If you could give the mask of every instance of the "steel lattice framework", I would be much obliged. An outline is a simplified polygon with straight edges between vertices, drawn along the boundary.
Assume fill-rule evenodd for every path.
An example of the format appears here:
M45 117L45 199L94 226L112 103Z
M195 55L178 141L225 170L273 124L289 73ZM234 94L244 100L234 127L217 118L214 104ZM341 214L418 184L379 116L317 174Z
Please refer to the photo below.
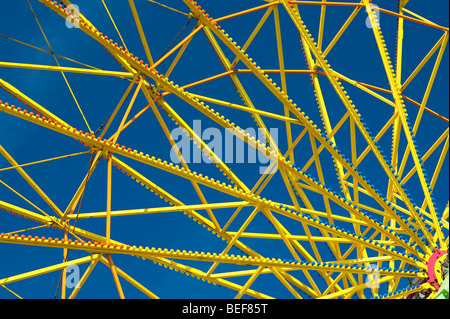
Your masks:
M102 2L121 39L118 44L99 30L81 13L72 11L68 0L62 2L39 0L45 7L74 24L93 41L98 42L122 67L124 71L109 71L88 66L66 67L60 65L61 58L49 48L57 66L20 63L0 62L0 67L54 71L61 72L87 127L87 131L74 127L64 113L39 104L19 88L0 77L0 86L12 96L8 101L0 101L1 118L14 117L84 144L86 150L69 156L89 156L89 169L66 208L60 208L26 171L28 166L61 159L65 156L20 165L6 149L0 145L0 153L12 166L0 169L0 216L10 213L55 229L53 237L35 235L35 227L17 231L0 228L0 248L10 244L19 244L34 250L50 247L61 256L61 263L5 277L0 272L0 285L19 297L21 292L9 287L13 283L57 271L62 271L61 298L75 298L99 261L110 268L120 298L126 297L121 284L125 280L151 298L158 298L158 287L146 287L126 272L127 266L112 263L117 255L147 259L157 264L233 290L236 297L273 298L271 286L256 286L257 282L271 274L296 298L377 298L400 299L422 292L431 299L436 294L443 279L438 265L444 261L448 247L448 206L442 211L436 205L433 190L438 182L449 184L438 177L449 170L444 164L448 154L448 125L419 153L418 127L426 115L438 127L449 120L426 105L449 38L449 29L434 23L407 9L408 0L399 1L398 12L374 7L370 1L350 2L273 0L262 2L246 10L216 18L211 17L196 1L183 0L188 18L197 23L191 32L179 40L158 59L154 59L141 22L142 17L133 0L128 0L146 56L142 60L128 50L104 1ZM216 251L205 252L178 250L174 247L142 247L140 242L124 242L115 238L116 228L111 228L113 218L153 217L155 213L176 214L180 212L205 228L212 235L221 238L225 244ZM370 22L373 38L383 65L377 71L387 78L388 87L359 82L333 69L326 58L359 14L365 11ZM170 134L170 126L176 124L208 156L225 180L202 175L203 171L191 168L188 160L176 165L156 156L146 147L135 149L117 142L120 136L139 124L138 119L151 111L159 126L144 129L161 130L180 159L184 158ZM196 132L176 107L180 103L216 125L231 132L239 139L271 160L267 170L253 181L227 165L206 140ZM91 129L65 75L70 73L114 77L126 80L128 87L106 122L96 133ZM201 37L206 37L224 69L222 73L183 85L169 79L194 39ZM140 209L112 210L113 188L121 188L113 179L113 165L164 200L168 205ZM404 25L405 21L441 32L442 36L414 70L402 81ZM255 62L249 51L255 38L259 35L270 16L274 19L278 69L266 69ZM106 210L102 212L78 212L89 181L102 162L106 164ZM282 31L282 17L296 29L306 62L306 69L290 69L285 66L286 40ZM387 121L380 115L378 132L373 133L364 119L364 107L355 105L344 85L384 105L380 113L390 114ZM245 42L239 44L220 26L255 13L263 15ZM183 188L178 194L165 189L163 180L155 179L141 167L150 167L162 174L173 175L185 180L198 197L188 203L182 195ZM298 77L309 76L322 123L315 123L309 116L312 111L291 89ZM353 11L326 47L324 37L326 9L349 6ZM230 79L243 104L235 103L235 97L228 100L194 93L196 88L213 84L225 77ZM49 207L43 210L26 199L28 195L2 181L2 172L17 171ZM421 103L409 98L404 91L425 65L430 65L432 56L437 55ZM379 23L379 15L393 16L398 21L395 62L391 60ZM267 109L256 102L245 80L250 75L278 104ZM65 283L67 266L88 264L79 284L68 297ZM302 8L307 6L320 7L318 35L314 39L303 19ZM226 111L230 109L252 119L265 135L259 139L240 127L240 117L228 118ZM269 133L269 122L282 123L284 140L277 145ZM89 231L76 224L85 220L103 220L102 229ZM281 243L287 258L278 258L278 252L263 248L269 240ZM269 189L282 190L289 196L287 202L272 198ZM384 177L385 185L375 185L368 179L375 173ZM12 200L11 191L33 206L26 208ZM133 115L132 108L139 107L138 95L144 96L148 104ZM338 97L339 113L327 97L331 90ZM257 227L260 216L271 225L272 232ZM68 259L69 251L84 251L84 257ZM13 98L22 102L22 107L13 106ZM220 212L225 210L233 211L224 219ZM108 135L118 117L116 132ZM388 155L382 151L386 144L392 149ZM378 287L387 284L386 292L380 293ZM38 24L43 34L45 25ZM278 87L273 78L281 80Z

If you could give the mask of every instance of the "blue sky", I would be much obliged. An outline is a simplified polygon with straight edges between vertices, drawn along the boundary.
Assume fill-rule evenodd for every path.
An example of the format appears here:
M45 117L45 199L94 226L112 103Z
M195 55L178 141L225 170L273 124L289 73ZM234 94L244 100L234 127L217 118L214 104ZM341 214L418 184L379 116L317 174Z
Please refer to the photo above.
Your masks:
M223 241L181 213L170 213L114 218L112 222L112 238L134 245L220 253L225 246ZM365 25L366 13L362 9L327 58L333 69L351 79L387 89L389 85L372 32ZM0 112L0 143L20 164L87 150L74 140ZM133 257L113 256L117 265L162 298L231 298L237 293ZM74 127L87 131L87 127L60 73L35 70L0 68L0 78L10 83ZM37 1L31 0L33 8L55 53L106 70L122 70L105 49L80 30L66 28L64 20ZM94 131L106 121L128 86L128 81L113 77L65 73L88 122ZM88 170L89 154L26 167L26 171L61 209L65 208ZM153 57L157 59L187 23L187 17L144 0L135 0ZM182 86L220 73L224 70L203 33L199 32L194 38L169 79ZM120 135L119 143L170 162L170 146L153 113L149 110L131 126ZM49 248L34 248L0 244L0 278L62 262L62 251ZM26 1L2 3L3 17L0 21L0 34L48 50L47 44ZM444 33L439 30L405 20L403 80L408 76ZM112 210L168 206L165 202L119 171L113 170ZM392 115L394 109L345 82L344 87L373 132L377 132ZM246 53L263 69L277 69L278 61L273 12ZM288 74L287 79L288 96L320 127L322 122L308 74ZM124 159L129 164L185 203L194 204L200 202L189 182L147 166ZM143 59L145 54L127 1L107 0L107 5L130 51ZM53 56L0 36L0 61L35 64L56 65ZM298 33L286 12L280 6L280 15L286 69L306 69ZM80 212L100 212L106 209L106 161L101 161L89 182ZM13 284L9 287L25 298L53 298L60 274L56 272ZM117 298L110 272L105 265L99 263L79 294L80 298ZM254 104L260 109L283 115L282 104L251 74L238 75ZM427 106L448 119L448 48L444 54ZM100 1L78 0L80 11L102 32L118 42L119 37ZM221 26L241 47L265 12L259 11L221 22ZM449 124L425 112L417 134L418 145L423 155ZM210 83L193 88L192 92L243 105L229 78L224 77ZM448 27L448 1L439 1L433 6L411 0L406 7L439 25ZM202 1L204 9L214 18L245 10L265 1ZM345 7L329 7L326 13L323 45L328 44L354 9ZM42 209L49 210L45 203L14 170L0 171L0 178ZM403 93L411 99L421 102L435 61L436 53ZM336 124L346 111L326 78L321 76L320 81L332 125ZM197 119L202 119L202 127L220 127L174 96L168 96L166 100L190 126ZM272 275L265 275L251 287L279 298L290 298L292 294ZM390 56L395 58L397 17L382 14L380 22ZM278 173L261 195L272 200L292 204L282 178ZM261 254L277 258L290 258L288 249L279 242L261 240L253 242L249 240ZM373 157L369 156L360 167L366 176L385 193L388 178L382 174ZM448 156L434 190L438 211L442 212L448 201ZM219 106L213 108L242 128L257 127L248 113ZM258 166L235 163L229 166L247 185L253 186L259 178ZM314 39L318 33L320 7L301 5L300 12ZM3 212L0 216L0 233L36 226L32 223ZM339 186L331 159L324 156L326 184L338 192ZM77 226L104 235L105 219L78 220ZM264 119L267 127L278 128L279 148L285 152L287 147L284 124L278 120ZM0 184L0 199L28 209L32 207ZM191 170L225 181L222 175L212 165L190 164ZM348 141L349 127L347 122L337 137L339 148L348 155L351 151ZM274 228L259 214L248 230L275 232ZM232 201L231 197L201 186L206 198L211 202ZM296 148L295 155L299 163L305 163L312 152L306 138L305 144ZM407 185L417 202L422 203L423 194L414 177ZM122 279L125 296L129 298L142 298L143 294ZM63 237L52 229L40 229L29 233L41 236ZM252 207L246 207L233 225L235 231L251 212ZM234 211L223 208L216 216L222 226ZM383 8L397 12L397 1L379 1L375 3ZM380 142L381 148L389 155L392 134L388 133ZM147 104L144 95L140 93L131 112L135 113ZM184 12L189 11L182 1L160 1ZM441 149L424 166L433 173ZM408 114L414 119L419 108L407 101ZM187 261L185 264L207 271L209 264ZM9 95L0 91L0 99L11 104L19 104ZM70 251L69 259L85 256L82 252ZM60 58L61 65L71 67L81 66ZM289 229L297 230L298 225L286 220L284 225ZM112 125L116 129L124 112L123 108ZM320 208L323 203L312 193L311 200ZM358 153L365 145L362 136L358 136ZM170 130L177 127L166 115L165 120ZM194 26L193 20L178 40L182 39ZM170 64L166 62L157 67L164 74ZM221 46L229 60L235 57L226 47ZM297 136L304 127L294 125L293 136ZM11 294L2 288L0 298L11 298ZM0 169L10 165L4 158L0 158ZM270 74L276 84L281 82L278 74ZM238 268L220 265L221 271ZM243 284L248 278L237 278L236 283ZM236 68L245 69L244 64L238 63Z

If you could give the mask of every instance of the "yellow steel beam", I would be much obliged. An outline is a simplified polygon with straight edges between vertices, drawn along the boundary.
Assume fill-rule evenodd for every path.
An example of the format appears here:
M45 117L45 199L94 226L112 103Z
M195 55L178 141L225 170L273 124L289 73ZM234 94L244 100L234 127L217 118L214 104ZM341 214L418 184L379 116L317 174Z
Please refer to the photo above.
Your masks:
M435 167L433 175L430 182L430 188L434 188L438 177L439 177L440 172L445 159L446 158L448 154L449 144L449 138L447 137L446 141L440 155L438 162ZM436 217L438 216L432 216L433 224L433 228L437 230L436 231L435 238L436 236L439 241L440 245L441 248L445 248L447 246L445 243L444 235L441 228L440 223L441 221ZM425 209L426 205L426 201L424 199L421 209Z
M296 299L302 299L302 298L298 292L288 283L284 277L282 277L277 269L273 269L273 273L279 280L292 294Z
M90 252L94 254L90 256L59 264L55 266L47 267L49 271L58 270L75 263L92 261L96 256L96 254L113 254L134 255L146 258L152 258L156 257L189 260L200 260L208 262L217 262L241 265L245 265L250 263L257 266L276 267L284 267L290 270L300 270L302 269L322 271L341 271L347 267L336 266L332 263L323 263L320 265L315 264L295 262L285 262L280 259L259 257L242 256L238 256L223 254L213 254L209 253L163 249L159 248L146 248L127 245L123 245L85 242L71 241L62 242L61 240L28 236L17 237L2 233L0 236L0 242L4 243L30 245L44 247L65 248ZM402 270L380 270L380 275L390 275L421 278L425 278L426 274L412 271ZM357 273L367 271L363 268L347 268L349 271ZM11 283L12 278L11 276L0 281L0 285ZM20 275L13 281L24 279L25 275ZM38 273L45 273L43 270Z
M427 23L436 25L438 24L434 23L431 21L411 11L405 8L403 8L403 11L408 13L423 21L427 22Z
M235 70L229 70L213 76L212 76L186 85L183 85L181 88L185 90L186 89L191 88L195 86L209 82L222 77L227 76L236 72ZM166 92L162 94L162 97L164 97L171 94L170 92Z
M177 206L185 206L184 204L172 195L168 193L158 186L139 173L134 170L130 167L113 156L113 161L121 168L126 170L137 182L150 189L171 203ZM216 229L217 225L205 217L204 217L193 210L188 210L184 212L189 215L194 220L202 224L209 229L214 233L217 233L221 236L226 240L231 240L231 236L227 235L224 230ZM251 249L237 241L236 246L250 255L255 254Z
M117 268L113 262L112 258L110 254L106 254L108 265L110 267L113 277L120 299L125 299L125 298L118 276L117 272ZM108 241L108 236L107 238L107 243Z
M36 161L23 164L19 164L4 168L0 169L0 172L9 170L14 169L21 168L32 165L43 163L59 159L61 159L84 154L90 153L90 151L85 151L83 152L79 152L61 156L51 158L43 160Z
M307 250L302 246L297 244L296 247L298 247L300 252L308 261L312 261L321 260L320 254L316 244L312 238L311 232L307 224L301 223L309 242L313 250L315 258L309 254ZM293 187L289 187L289 179L292 179L292 176L283 169L281 169L281 174L292 201L294 202L293 210L302 210L304 213L306 210L300 208L299 204L295 195L294 190L298 193L301 193L297 185L294 182ZM306 206L308 211L314 211L309 201L306 201ZM322 235L327 236L331 236L322 229L320 229ZM303 202L304 200L303 196L300 196L302 198ZM334 247L329 247L333 250ZM311 281L310 277L307 279Z
M405 90L405 89L414 78L433 55L440 46L442 46L444 40L447 34L443 34L442 36L430 50L418 65L415 69L403 83L400 90L401 92Z
M36 213L31 211L0 200L0 210L5 210L8 212L13 212L19 215L41 223L50 225L54 223L56 221L51 217L39 214Z
M336 142L333 134L331 137L332 129L325 103L319 81L316 74L310 74L317 102L325 131L331 142L335 144ZM309 133L311 143L311 147L313 151L313 155L320 181L324 183L323 175L320 163L319 154L320 153L317 149L314 137ZM305 56L307 61L308 69L312 70L315 66L315 63L312 57L310 49L308 44L301 34L302 47L303 46ZM349 200L351 199L348 190L343 183L343 178L344 174L343 167L337 160L333 158L333 161L337 169L338 178L344 191L345 196ZM326 206L328 217L329 222L332 223L329 201L324 197L324 202Z
M92 131L83 112L75 95L72 88L69 83L63 71L61 71L61 75L62 75L67 86L78 109L89 131L92 133ZM27 0L27 2L37 23L42 34L45 40L50 51L53 52L53 50L47 37L40 23L38 18L33 9L29 0ZM54 55L52 55L59 68L60 64L57 57Z
M171 7L165 5L159 2L152 0L146 0L152 3L156 4L160 6L170 10L184 15L188 17L189 17L189 14L183 12Z
M280 88L275 86L270 79L266 78L261 70L257 67L255 63L250 60L246 54L238 49L223 29L217 27L214 23L213 19L206 17L191 1L184 0L194 14L198 15L202 22L210 28L239 58L266 86L279 100L288 105L295 116L301 118L306 118L304 114L295 106L285 93L280 92ZM323 143L333 156L343 164L348 171L354 171L350 164L342 160L342 156L323 138L319 130L311 122L306 120L306 126L312 131L317 139ZM387 203L372 189L370 185L355 172L354 175L365 188L370 190L374 199L384 208L391 211ZM358 117L357 120L361 130L365 135L366 139L371 147L377 151L376 155L388 175L392 175L388 166L384 161L376 146L368 136ZM331 81L337 91L340 92L340 96L344 102L350 103L347 96L341 95L344 94L342 88L335 78L332 76L328 66L321 60L321 67L330 74ZM349 110L356 120L357 115L357 111L352 106ZM310 48L313 44L308 33L308 37ZM299 30L306 33L306 29L303 25ZM423 249L429 249L421 243ZM392 212L394 218L399 218ZM298 23L297 17L293 20ZM289 8L285 2L282 3ZM411 235L414 236L414 234L411 230ZM403 221L399 220L400 224ZM404 224L403 226L407 228Z
M111 234L111 212L112 190L112 154L108 152L107 165L107 184L106 215L106 244L110 244Z
M18 298L20 299L24 299L22 297L10 289L4 285L0 286L2 287Z
M185 266L181 264L161 258L155 258L153 262L158 262L160 265L163 264L170 267L182 272L186 272L186 274L193 273L199 278L206 280L207 279L219 284L223 285L229 288L239 291L240 286L231 283L224 280L218 279L206 278L205 274L199 271L194 268ZM15 214L20 214L36 220L46 222L47 220L42 218L42 216L29 211L25 210L13 205L0 201L0 207L2 210L5 209ZM105 242L105 238L89 232L82 230L78 228L72 228L76 233L93 240L99 245ZM269 296L261 294L252 290L248 291L251 296L258 297L268 298ZM115 241L110 241L116 245L123 245ZM49 225L53 222L49 219L48 223ZM63 268L67 266L65 264L61 266ZM119 275L121 270L118 270Z
M259 6L249 9L245 10L232 14L222 17L214 19L215 22L219 22L222 21L239 16L243 15L260 10L267 8L268 8L268 10L272 7L278 5L278 3L274 2Z
M307 241L311 240L314 242L332 242L347 243L351 243L350 239L335 237L314 236L296 235L284 235L288 240L292 240ZM280 234L257 233L243 232L239 237L257 238L266 239L283 239ZM228 234L233 236L237 232L228 232ZM384 244L388 243L392 244L394 242L388 241L383 241Z
M444 132L433 144L425 153L422 157L423 162L426 162L427 160L442 143L447 137L448 140L449 132L449 128L447 128ZM401 182L404 184L411 178L416 171L416 167L414 166L408 173L404 175Z
M291 240L287 237L291 235L289 231L271 214L267 214L268 210L264 209L265 214L273 224L293 255L297 260L300 260L295 252L294 247L304 256L310 261L316 261L308 253L306 249L296 240ZM320 293L319 288L316 283L308 272L304 272L309 282L314 290L314 296ZM322 259L315 243L310 240L310 243L316 256L316 260L322 261ZM311 233L306 225L303 225L306 233L308 237L311 237ZM329 279L325 276L326 272L319 272L319 274L323 276L328 285L329 283ZM325 236L329 236L329 234L321 229L321 233Z
M319 50L322 50L323 37L324 31L325 18L326 12L326 5L322 5L321 8L320 21L319 25L318 40L318 46ZM328 0L324 0L321 2L325 2Z
M163 100L159 99L158 101L170 115L178 124L182 128L186 130L189 134L201 148L203 152L209 155L212 159L212 160L220 170L228 176L231 180L234 183L242 189L247 192L249 191L248 187L230 170L227 166L209 147L197 134L178 114L172 107Z
M200 183L233 195L238 197L243 200L268 205L266 200L258 199L256 195L249 193L245 193L229 188L224 184L220 184L209 178L201 177L194 173L189 172L179 168L171 166L167 164L143 154L138 154L137 151L125 150L125 146L121 148L117 145L113 145L104 141L99 141L88 134L82 134L75 129L70 129L59 124L49 124L48 121L36 120L34 116L24 113L12 107L0 104L0 110L6 112L47 127L51 129L59 131L64 134L68 135L97 147L106 151L111 151L156 167L165 171L174 172L178 175L186 178L195 180ZM362 218L366 219L369 224L388 234L387 230L385 230L379 225L368 219L357 210L355 210L349 205L334 197L330 193L325 192L328 197L340 205L350 210ZM417 252L394 236L394 239L407 249L416 254ZM309 183L311 183L310 179L291 168L292 172L300 176ZM313 183L317 190L323 190L322 186ZM271 209L277 204L271 203Z
M395 73L397 86L401 86L402 80L403 43L403 39L404 35L403 28L404 21L402 18L398 18L397 27L397 39L396 62L395 60L396 66ZM400 141L401 129L401 120L398 116L393 125L392 139L391 148L391 164L395 172L397 172L398 166L398 150ZM394 195L394 186L391 180L389 180L386 198L391 202L395 204L396 202L396 197ZM394 228L396 223L395 220L389 221L384 218L382 223L390 225L388 227ZM398 281L391 280L389 283L388 291L392 292L396 284L398 284ZM399 14L403 14L403 6L399 1ZM395 266L393 260L388 264L392 267ZM380 238L384 239L384 235ZM395 109L395 103L394 106Z
M309 5L334 6L363 6L359 3L351 2L335 2L329 1L325 2L317 1L290 1L291 4Z
M192 32L176 45L168 52L151 66L149 70L152 70L162 63L164 61L186 43L190 41L194 35L198 33L199 31L203 29L204 25L200 24L201 25L196 26Z
M424 110L425 107L428 101L429 95L430 93L435 80L436 75L440 65L444 52L446 48L449 37L449 33L446 33L443 40L437 57L430 77L426 88L425 93L420 106L419 111L412 129L413 132L417 132L418 127L420 123Z
M6 183L4 181L0 180L0 184L1 184L7 188L15 194L21 198L40 212L44 215L50 218L50 215L49 215L28 199Z
M207 37L225 68L229 72L231 69L231 64L220 47L213 35L211 31L208 27L204 27L204 31ZM237 91L242 98L243 102L251 109L255 109L254 105L242 84L235 73L232 73L229 75L233 83L237 89ZM263 121L259 115L253 113L252 116L257 125L264 130L267 140L271 139L270 140L272 146L277 147L275 143L271 137L267 128Z
M44 116L52 120L56 121L65 125L69 125L68 124L58 117L43 107L16 88L7 82L0 78L0 87L2 87L9 92L15 97L17 97L18 101L28 105Z
M240 235L248 226L250 223L254 218L259 211L259 207L255 207L252 212L246 219L239 229L235 236L234 235L230 241L229 240L227 246L223 249L221 254L219 255L226 255L228 252L237 242ZM215 269L216 269L219 264L220 263L216 262L208 269L207 275L211 275ZM223 231L222 229L222 233L223 235Z
M259 266L253 273L249 279L238 293L234 298L235 299L239 299L243 296L245 292L251 285L261 273L264 269L264 267L263 266Z
M328 132L328 136L330 139L334 137L334 136L337 132L342 126L349 117L349 116L348 112L346 112L335 126L329 134ZM303 171L307 171L310 165L312 165L314 161L314 156L311 156L307 163L303 166L301 170ZM320 155L320 154L325 148L325 147L322 143L317 150L317 154Z
M287 85L286 80L283 50L280 20L279 15L278 6L274 6L275 33L276 33L277 47L278 61L280 70L281 86L282 92L287 93ZM290 122L285 122L287 143L288 149L292 144L292 136ZM287 105L284 105L284 113L285 117L289 117L290 113ZM294 151L289 156L290 162L295 163Z
M212 276L208 276L202 271L173 261L168 259L163 258L159 258L154 262L165 267L168 267L172 270L178 271L185 274L189 276L195 277L209 283L218 284L220 285L239 292L242 288L242 286L226 280L222 278L216 278ZM246 292L247 295L260 299L273 299L273 297L258 292L251 289L247 289Z
M361 8L361 6L357 6L353 11L352 13L346 21L332 40L323 52L323 56L326 57L331 50L342 35L356 16L360 10Z
M344 296L347 294L353 293L359 290L362 290L368 288L367 283L363 283L356 286L350 287L341 291L324 295L323 296L318 298L319 299L333 299L339 297ZM383 277L377 278L377 283L380 284L393 279L395 277L393 276L385 276Z
M284 0L280 0L282 2L297 28L313 52L317 60L317 62L327 75L333 87L343 103L346 107L367 142L374 153L386 174L396 185L399 190L399 192L404 199L404 201L410 210L414 210L411 200L407 198L406 194L400 186L380 152L374 142L367 133L367 129L363 126L359 117L356 109L349 99L341 84L337 80L327 62L317 48L309 32L300 17L299 13ZM395 213L391 209L384 200L376 200L385 210L392 212L392 217L396 219L401 223L401 221ZM361 179L358 182L363 184L364 187L374 193L372 196L376 199L379 195L372 191L371 187L367 182ZM423 244L422 241L418 240L420 246L427 251L431 250ZM424 233L429 235L429 231L425 228ZM353 168L347 168L349 172ZM413 232L411 235L417 237ZM403 222L402 226L407 227ZM368 6L368 10L372 11ZM421 224L421 228L425 227Z
M157 108L153 100L148 91L144 90L144 93L156 117L174 151L177 155L182 165L186 170L190 170L188 165L185 159L184 159L172 137L170 132L162 117ZM191 181L195 191L203 204L208 204L204 195L197 183L193 181ZM214 214L210 208L206 208L206 210L210 219L213 223L216 229L220 230L220 226Z
M57 206L35 182L23 169L23 168L18 165L18 164L4 148L0 145L0 154L2 154L8 161L12 166L16 166L16 169L19 173L27 182L38 194L52 209L59 217L62 217L63 213L62 212Z
M166 213L171 212L179 212L195 210L216 209L227 208L244 207L251 206L250 202L242 201L238 202L208 203L206 204L184 205L176 206L161 207L129 210L111 211L111 216L128 216L144 214ZM99 218L106 217L106 212L91 212L93 213L71 214L67 215L68 219L74 219Z
M11 276L1 279L0 280L0 286L1 286L22 280L49 273L55 271L60 270L69 266L82 264L88 262L95 260L99 256L95 254L93 255L76 259L58 264L23 273L19 275Z
M149 48L143 28L139 18L138 12L137 11L133 0L128 0L137 28L141 39L142 44L144 48L148 63L152 66L154 62L151 54Z
M139 155L136 151L132 152L130 150L126 151L117 146L113 146L107 143L97 141L88 134L84 135L75 130L64 129L58 128L62 132L67 135L72 136L85 142L96 145L99 144L100 148L115 150L118 153L129 157L132 154L131 158L137 159L145 163L154 165L159 168L168 171L176 171L178 175L188 177L186 178L192 179L193 178L199 182L205 184L222 191L232 194L234 196L238 195L241 199L246 200L261 202L266 206L265 202L258 199L251 194L246 194L239 192L237 192L214 182L211 183L210 180L203 177L199 177L195 174L179 169L174 168L157 160L151 159L147 156ZM6 111L13 113L29 120L32 116L21 113L10 107L6 107ZM333 197L330 197L337 203L346 207L343 202ZM49 125L48 127L52 129L56 129L57 125ZM38 123L42 125L44 121ZM374 222L367 221L371 224ZM410 249L407 245L405 248ZM378 227L375 223L374 227Z
M128 96L132 88L135 84L135 81L132 81L127 88L121 99L111 115L110 116L107 122L103 128L101 134L100 132L99 138L103 138L103 137L109 128L117 113L120 109L122 105Z
M48 54L52 54L58 57L66 60L83 66L93 70L100 70L100 69L72 59L58 54L54 52L49 51L24 42L10 37L2 34L0 34L0 37L13 41L40 51Z
M396 113L393 114L393 115L380 130L376 135L374 139L374 141L379 141L380 139L387 131L393 124L396 119L397 119L398 115L397 111ZM369 153L372 149L368 146L367 146L354 163L354 164L356 168ZM350 176L350 172L347 172L345 176L344 175L344 179L346 179Z

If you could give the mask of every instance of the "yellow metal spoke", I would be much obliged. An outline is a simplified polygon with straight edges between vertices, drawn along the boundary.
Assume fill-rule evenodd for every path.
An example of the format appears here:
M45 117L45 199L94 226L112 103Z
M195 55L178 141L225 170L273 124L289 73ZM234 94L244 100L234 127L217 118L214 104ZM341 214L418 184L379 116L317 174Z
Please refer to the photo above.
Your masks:
M11 276L6 278L0 279L0 286L1 286L26 279L45 274L55 271L60 270L69 266L77 265L92 261L98 256L94 254L90 256L76 259L62 263L28 272L19 275Z
M68 299L74 299L77 295L84 284L95 267L102 256L101 254L98 254L96 258L93 260L91 262L88 267L83 274L76 286L74 287L72 292Z
M90 153L90 151L86 151L84 152L79 152L71 154L55 157L43 160L22 164L16 164L10 167L8 167L0 169L0 173L2 171L5 171L13 169L22 168L28 166L39 164L55 160L62 159L75 156L82 155ZM1 148L1 144L0 146Z
M19 173L27 182L38 194L52 209L59 217L62 217L63 213L46 194L35 182L18 164L4 148L0 145L0 154L1 154L7 159L10 164L16 167L16 169Z
M130 276L122 270L120 268L116 267L117 274L123 278L149 297L153 299L159 299L156 295L145 287ZM101 262L108 266L109 266L108 259L102 256L101 258Z

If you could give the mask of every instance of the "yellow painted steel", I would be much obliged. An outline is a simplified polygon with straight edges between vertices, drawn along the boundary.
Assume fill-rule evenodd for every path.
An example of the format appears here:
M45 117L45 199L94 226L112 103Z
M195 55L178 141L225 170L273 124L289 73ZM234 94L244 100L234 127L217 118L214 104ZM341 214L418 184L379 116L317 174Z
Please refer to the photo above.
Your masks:
M75 73L110 76L123 77L131 77L132 75L131 73L125 72L110 71L94 69L80 68L64 67L58 66L42 65L22 63L0 62L0 67L4 67L21 69L40 70L54 71Z
M90 255L92 256L84 257L80 258L62 263L43 268L25 273L19 275L7 277L7 278L0 279L0 285L8 284L29 278L44 274L55 271L60 270L68 266L81 264L92 261L98 257L98 255Z
M138 289L148 296L153 299L159 299L157 295L156 295L148 289L134 279L118 267L115 267L116 270L118 275L119 275L130 283ZM101 257L101 262L108 266L109 266L108 260L104 257Z
M151 65L154 63L148 45L147 40L140 21L135 5L133 0L129 0L129 4L132 11L133 16L140 35L141 41L145 51L147 59Z
M411 203L407 198L406 194L400 186L398 182L394 177L388 166L382 157L381 154L371 138L369 137L358 116L355 107L351 103L343 88L334 76L328 65L321 55L317 50L313 50L317 59L317 63L322 67L330 80L339 97L347 108L350 114L353 118L359 129L370 146L374 151L374 153L388 176L392 176L391 180L397 181L397 188L404 198L405 204L409 205L409 210L414 210ZM297 11L293 10L285 1L281 1L291 16L299 31L307 42L311 49L316 49L312 39L302 21ZM373 192L374 197L385 210L391 210L385 201L383 202L377 199L377 194ZM370 184L369 186L366 181L362 180L357 181L361 183L365 189L371 190ZM422 227L429 238L430 235L428 230L424 227ZM429 252L429 248L421 244L422 248ZM370 13L372 10L367 2L366 5ZM393 213L394 218L401 223L397 216ZM347 170L352 171L352 168L346 167ZM413 236L420 242L421 242L415 235L411 234ZM406 126L406 118L404 124ZM380 41L377 37L377 41ZM402 226L406 226L404 223Z

